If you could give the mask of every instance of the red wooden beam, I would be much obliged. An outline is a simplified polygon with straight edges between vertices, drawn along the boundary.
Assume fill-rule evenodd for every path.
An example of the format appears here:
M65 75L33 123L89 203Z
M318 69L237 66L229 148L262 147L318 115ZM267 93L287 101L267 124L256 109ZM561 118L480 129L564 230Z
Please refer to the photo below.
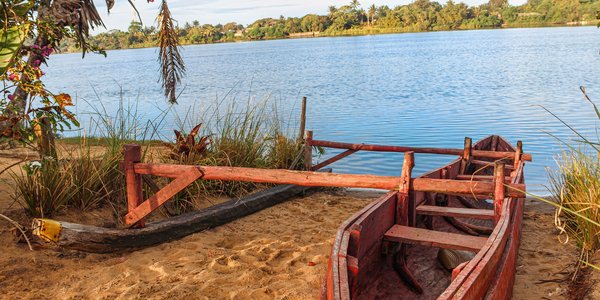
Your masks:
M246 182L284 184L293 184L303 186L338 187L369 188L389 190L399 190L401 182L400 177L369 175L342 174L271 169L260 169L236 167L202 166L193 166L162 164L151 164L137 163L134 171L139 174L145 174L173 178L178 178L182 173L191 169L197 169L203 174L201 178L207 180L241 181ZM494 195L494 183L443 179L416 178L411 180L411 190L416 191L457 194ZM511 184L508 195L512 197L524 197L525 184Z
M416 147L394 146L367 144L356 144L319 140L307 139L308 143L313 146L317 146L341 149L386 152L407 152L412 151L416 153L441 154L446 155L453 155L460 156L464 154L464 149L440 148L426 148ZM498 159L513 159L516 152L489 151L472 149L471 156L474 157ZM529 161L533 160L531 154L522 154L523 160Z
M132 210L131 208L125 218L125 223L128 225L132 225L138 222L153 211L159 207L189 185L202 176L202 174L198 169L190 168L179 174L178 178L174 180L152 196L147 200L140 204Z
M124 163L127 189L128 212L133 211L143 201L142 180L142 176L134 171L134 164L141 162L141 146L133 144L124 145ZM141 218L137 220L140 227L144 227L144 222Z
M494 193L494 200L495 220L495 224L499 223L501 211L505 196L505 188L504 184L505 172L505 164L500 162L495 163L494 178L494 182L495 186Z
M311 167L310 170L315 171L320 169L335 162L352 154L358 151L356 150L347 150L330 158L316 165Z

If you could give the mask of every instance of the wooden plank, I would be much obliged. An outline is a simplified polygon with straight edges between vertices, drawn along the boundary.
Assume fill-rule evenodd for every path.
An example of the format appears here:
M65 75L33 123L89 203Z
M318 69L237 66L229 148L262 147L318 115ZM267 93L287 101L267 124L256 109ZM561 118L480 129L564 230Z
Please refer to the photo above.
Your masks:
M340 268L338 255L344 242L344 235L355 223L355 221L359 219L374 208L384 202L388 202L390 198L395 197L397 192L393 191L388 193L373 201L349 218L344 221L340 226L337 232L332 246L332 250L328 265L331 269L327 272L326 279L327 299L340 299L341 294L348 294L350 290L350 287L346 285L342 286L339 281L339 276ZM341 270L344 270L343 265Z
M493 175L459 175L455 177L458 180L463 180L482 181L493 181L494 177ZM510 176L505 176L505 181L506 181L510 182L511 178Z
M293 197L310 190L310 188L291 185L282 185L258 192L241 199L235 199L195 212L185 214L160 221L149 223L143 228L121 229L99 227L65 222L55 221L59 223L61 228L58 242L51 244L64 248L99 253L108 253L134 250L182 238L190 234L219 226L275 205L289 200Z
M125 223L128 225L132 225L143 219L143 218L162 205L178 193L184 189L196 180L201 177L202 174L196 169L189 169L185 172L180 174L180 177L174 180L134 209L129 211L125 217Z
M347 150L330 158L316 165L311 167L310 170L315 171L320 169L333 163L350 155L358 151L356 150Z
M398 191L401 181L400 177L369 175L341 174L285 170L261 169L234 167L200 166L194 166L159 164L147 164L139 163L134 165L136 173L175 178L179 177L181 173L191 169L196 169L200 171L204 180L222 180L282 184L291 184L305 186L340 187L371 188ZM416 178L411 180L412 191L433 192L451 194L493 195L494 187L493 182L478 182L443 179ZM524 184L511 184L507 196L524 197L526 188Z
M471 159L471 163L482 166L487 167L494 167L495 163L494 161L490 162L491 161L472 160ZM505 168L509 170L514 170L514 167L511 165L505 165Z
M468 264L459 274L455 280L450 285L438 298L439 300L454 299L481 299L489 287L491 279L490 270L494 268L502 268L505 266L498 266L493 263L500 257L504 248L506 244L509 234L510 222L512 214L522 214L522 211L513 211L511 204L514 199L510 198L509 200L504 202L502 216L500 222L496 226L493 232L485 246ZM523 168L524 164L521 160L512 183L523 183Z
M307 131L304 146L304 161L305 169L307 170L311 170L312 166L312 146L311 144L313 133L312 131Z
M395 220L396 224L407 225L413 226L413 214L416 218L415 209L414 197L410 197L412 168L414 167L414 152L410 151L405 153L401 174L400 185L396 203L396 216Z
M307 102L307 97L303 97L302 100L302 105L300 121L300 126L298 138L300 141L301 142L305 135L306 118Z
M320 140L311 140L310 143L313 146L319 146L331 148L361 150L366 151L389 152L405 152L412 151L416 153L438 154L445 155L454 155L459 156L463 155L464 149L440 148L429 148L417 147L395 146L379 145L369 144L358 144L335 142ZM478 150L473 149L471 153L473 157L500 159L513 159L515 154L514 152ZM532 160L532 154L522 154L523 160L530 161Z
M415 244L443 248L478 252L485 244L488 238L484 237L478 237L430 230L412 227L397 225L395 225L385 233L385 239L390 241Z
M461 165L459 173L462 174L464 173L469 161L472 159L472 139L468 137L465 137L464 144L464 148L462 157L461 161Z
M494 219L494 210L480 209L463 208L451 207L446 207L425 205L421 205L416 208L417 214L423 215L440 216L446 216L460 218L488 219Z
M124 162L126 181L126 186L128 206L128 212L130 213L136 209L143 201L142 179L142 175L135 173L134 164L141 162L141 146L133 144L124 145ZM142 217L136 220L138 226L142 227L146 226Z
M500 219L500 215L502 212L502 206L504 201L505 195L505 188L504 184L505 172L505 164L500 162L496 162L494 172L494 180L495 186L494 197L494 201L495 223L498 223Z

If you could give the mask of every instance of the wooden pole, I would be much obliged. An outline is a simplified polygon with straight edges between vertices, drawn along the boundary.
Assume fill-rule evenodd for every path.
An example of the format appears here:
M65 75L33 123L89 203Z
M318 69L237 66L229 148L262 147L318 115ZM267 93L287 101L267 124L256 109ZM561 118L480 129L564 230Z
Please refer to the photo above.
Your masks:
M415 153L439 154L446 155L453 155L460 156L464 154L464 149L440 148L427 148L398 146L380 145L368 144L356 144L318 140L312 140L311 143L314 146L318 146L341 149L348 149L366 151L389 152L405 152L412 151ZM512 159L516 152L492 151L471 149L471 157L489 158L496 159ZM531 154L522 154L523 160L529 161L533 160Z
M307 131L306 133L306 137L304 145L304 157L305 169L307 170L311 170L312 166L312 142L313 132L311 131Z
M413 226L414 219L416 215L416 210L414 201L413 197L410 197L411 185L411 178L412 170L414 166L414 152L405 152L403 164L398 191L399 191L397 199L398 203L397 202L398 215L397 220L399 220L398 224L406 226Z
M307 97L303 97L302 102L302 107L300 123L300 128L299 137L297 137L301 140L303 139L305 135L306 117L307 101Z
M391 176L345 174L284 170L278 169L262 169L235 167L203 166L195 166L138 163L134 166L136 174L149 174L162 177L177 178L190 169L198 169L203 174L201 180L215 180L236 181L281 184L292 184L304 186L339 187L370 188L399 191L400 178ZM412 191L431 192L464 195L481 195L490 196L494 194L494 182L422 178L415 178L410 181ZM524 184L509 184L512 188L508 190L508 196L519 198L523 197L526 188Z
M514 161L514 165L513 165L515 170L518 168L519 164L522 159L523 148L523 144L522 141L517 141L515 156Z
M494 179L494 186L495 184L494 198L495 224L497 224L501 217L502 206L504 201L505 195L505 188L504 184L505 172L505 164L501 162L495 162Z
M472 150L472 139L468 137L465 137L464 142L464 146L460 170L460 174L464 174L466 169L466 167L471 160Z
M128 213L130 213L136 209L143 201L142 184L142 175L135 172L135 164L141 162L141 146L133 144L124 145L124 165L125 169L127 193L128 207ZM137 222L139 227L144 227L145 223L143 219L142 219Z

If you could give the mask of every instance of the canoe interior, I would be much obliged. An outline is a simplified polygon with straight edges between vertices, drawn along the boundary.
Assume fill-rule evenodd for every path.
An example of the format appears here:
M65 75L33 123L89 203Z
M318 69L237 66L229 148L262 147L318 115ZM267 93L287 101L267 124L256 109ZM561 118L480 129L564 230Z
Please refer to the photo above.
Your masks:
M471 290L460 290L470 285L479 290L477 298L482 298L488 290L492 291L487 298L505 298L508 293L500 288L512 288L512 279L503 280L502 276L510 276L510 268L498 268L498 274L490 270L488 278L473 280L474 270L492 256L491 250L486 247L477 253L464 253L470 258L476 257L460 274L457 282L452 282L452 272L444 268L437 259L439 248L426 246L405 244L406 250L407 267L423 289L422 293L416 292L401 279L393 267L393 255L385 255L388 245L382 237L392 226L406 222L411 223L417 227L452 233L467 235L464 230L471 230L471 234L486 237L491 234L503 243L495 246L503 248L496 251L502 256L492 262L495 267L514 261L519 241L521 212L517 201L508 200L506 204L509 222L499 222L497 228L505 223L508 227L504 234L494 227L494 220L458 218L454 219L440 216L409 216L407 220L399 220L397 214L398 193L391 192L372 203L343 224L336 237L322 298L333 299L441 299L459 296L458 298L475 298L461 294ZM425 192L411 192L415 205L438 205L461 208L493 209L493 205L481 198L451 196ZM455 179L461 171L461 158L419 177L423 178L446 179ZM499 151L515 151L514 147L499 136L491 136L476 143L472 149ZM486 168L480 164L468 164L461 175L493 175L493 167ZM480 161L489 161L493 166L493 160L473 158ZM462 224L467 225L467 229L459 230ZM513 165L513 160L507 160L507 165ZM507 176L512 173L508 169ZM476 265L477 260L483 261Z

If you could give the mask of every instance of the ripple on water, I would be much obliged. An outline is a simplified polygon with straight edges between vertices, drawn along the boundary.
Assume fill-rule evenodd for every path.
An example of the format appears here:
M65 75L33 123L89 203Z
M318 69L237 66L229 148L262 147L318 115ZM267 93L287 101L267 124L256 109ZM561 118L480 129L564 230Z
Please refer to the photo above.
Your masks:
M560 144L550 133L561 139L570 139L574 135L540 106L544 106L587 135L595 136L594 128L599 124L590 108L582 99L578 86L585 85L593 98L600 98L600 79L595 75L600 67L600 58L597 54L597 29L593 27L571 27L465 31L336 38L306 39L194 46L186 46L183 52L187 67L187 77L179 101L178 110L185 113L190 107L203 108L213 104L233 89L232 99L245 102L250 93L260 98L270 94L285 104L279 106L297 113L299 97L305 95L309 97L308 128L313 129L317 138L354 142L366 142L399 145L450 147L461 148L464 135L479 139L491 134L500 134L514 143L518 139L524 140L525 150L534 155L534 161L526 166L526 177L532 191L544 192L541 186L547 182L544 167L554 165L553 157L562 149ZM87 112L100 101L111 115L118 106L120 89L114 82L122 86L126 100L139 103L138 111L147 119L156 118L165 107L157 72L156 49L109 51L108 57L88 55L84 61L79 54L54 55L46 72L50 90L70 93L78 97L77 109L84 125L88 120ZM389 153L360 153L334 165L337 171L344 172L398 175L401 167L401 155ZM417 156L416 171L422 172L448 162L450 158ZM171 138L171 128L177 127L177 117L168 115L162 125L164 137ZM327 155L338 153L332 149Z

